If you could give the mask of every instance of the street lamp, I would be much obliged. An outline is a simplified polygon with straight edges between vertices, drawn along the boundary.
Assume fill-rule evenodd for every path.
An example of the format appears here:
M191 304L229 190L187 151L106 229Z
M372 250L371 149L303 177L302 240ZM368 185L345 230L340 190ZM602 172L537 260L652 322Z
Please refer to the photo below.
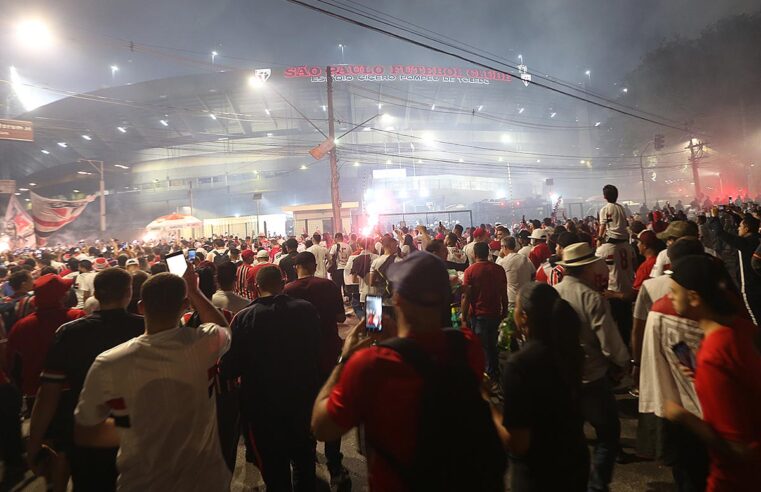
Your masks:
M119 67L116 65L111 65L110 68L112 76L112 80L116 79L115 78L115 74L119 71Z
M215 59L218 55L218 52L216 51L212 51L211 54L211 64L213 65L215 61Z
M341 51L341 55L342 63L344 62L344 51L345 45L341 44L338 45L338 46Z

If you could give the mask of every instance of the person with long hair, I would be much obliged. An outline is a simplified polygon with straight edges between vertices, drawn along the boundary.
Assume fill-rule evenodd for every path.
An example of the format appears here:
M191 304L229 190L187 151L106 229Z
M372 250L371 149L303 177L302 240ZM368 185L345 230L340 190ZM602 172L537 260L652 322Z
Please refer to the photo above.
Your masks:
M584 420L581 410L581 390L584 353L579 343L581 321L572 306L560 296L554 288L544 283L531 282L520 289L516 302L514 317L518 329L527 334L527 342L522 349L508 360L503 375L503 386L505 398L501 435L510 454L512 473L512 492L522 492L559 490L572 491L586 491L589 472L589 455L583 431Z
M709 449L710 467L706 490L710 492L728 491L739 492L758 490L761 479L761 365L761 356L757 347L758 327L754 325L739 302L723 267L707 255L686 256L674 264L670 297L675 311L680 315L697 321L704 336L695 358L687 349L681 351L680 364L683 373L693 379L702 412L702 418L671 401L666 403L666 418L684 426L705 442Z

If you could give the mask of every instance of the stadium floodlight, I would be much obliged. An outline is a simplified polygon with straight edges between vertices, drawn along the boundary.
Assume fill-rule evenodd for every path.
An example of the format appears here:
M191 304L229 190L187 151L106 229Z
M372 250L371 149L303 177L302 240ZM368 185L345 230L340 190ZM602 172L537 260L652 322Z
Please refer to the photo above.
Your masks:
M25 19L18 22L15 27L15 36L18 43L22 48L38 52L50 49L54 43L54 37L47 23L41 19L35 18Z

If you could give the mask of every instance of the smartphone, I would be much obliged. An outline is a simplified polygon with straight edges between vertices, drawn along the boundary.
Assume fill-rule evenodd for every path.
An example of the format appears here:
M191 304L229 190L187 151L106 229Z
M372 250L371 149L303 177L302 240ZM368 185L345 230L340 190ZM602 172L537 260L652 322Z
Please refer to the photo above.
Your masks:
M182 277L187 269L187 263L185 259L184 255L182 251L177 251L166 256L165 259L170 273Z
M196 249L188 249L188 254L187 252L188 257L188 261L192 262L195 260L196 256Z
M367 332L372 333L378 333L382 332L382 297L378 296L372 296L368 295L366 298L366 323L365 327Z
M694 372L696 367L695 357L692 351L689 347L684 341L680 341L672 346L672 350L681 364L687 367Z

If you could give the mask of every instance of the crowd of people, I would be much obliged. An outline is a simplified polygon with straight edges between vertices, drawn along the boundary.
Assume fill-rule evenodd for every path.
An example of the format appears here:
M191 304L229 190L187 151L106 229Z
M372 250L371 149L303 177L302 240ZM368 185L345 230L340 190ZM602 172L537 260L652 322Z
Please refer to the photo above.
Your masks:
M605 185L600 215L579 219L554 216L510 225L392 227L366 236L342 233L281 238L223 236L210 238L98 243L0 253L0 451L5 470L0 490L10 490L32 471L57 491L66 491L70 479L75 491L143 490L229 490L240 439L244 444L248 486L260 479L269 491L314 491L316 486L316 441L323 441L332 490L351 490L351 477L343 462L341 437L356 427L372 490L504 490L508 467L514 491L608 491L623 453L616 390L639 399L638 453L667 463L679 491L752 491L761 484L761 246L759 205L751 200L721 204L696 201L634 212L620 205L616 186ZM179 251L187 261L183 271L170 272L166 258ZM380 314L369 298L381 298L382 319L368 332L364 318ZM594 429L595 441L590 455L583 428L585 421ZM338 328L346 322L353 326L342 341ZM29 419L29 435L22 438L22 420Z

